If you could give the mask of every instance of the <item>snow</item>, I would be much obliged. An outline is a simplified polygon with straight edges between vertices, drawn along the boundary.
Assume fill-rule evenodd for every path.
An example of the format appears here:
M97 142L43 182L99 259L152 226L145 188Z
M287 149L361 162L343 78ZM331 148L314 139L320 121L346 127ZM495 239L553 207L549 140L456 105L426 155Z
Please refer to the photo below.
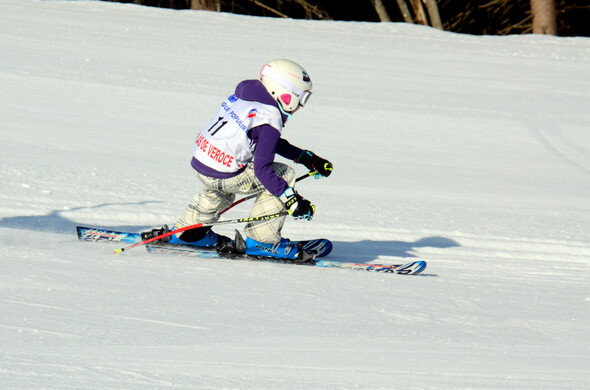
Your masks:
M176 11L93 1L1 0L0 7L0 377L1 389L311 389L590 388L590 39L537 36L479 37L459 35L411 25L267 19L196 11ZM288 57L304 65L314 81L314 94L307 106L296 114L283 133L291 141L333 161L335 170L331 178L299 182L298 190L318 207L313 222L287 220L284 235L293 239L328 237L336 244L331 260L396 263L418 258L429 261L424 275L411 277L270 264L149 255L139 248L113 256L113 246L78 242L74 231L77 224L139 231L174 222L199 187L188 163L195 135L240 80L255 77L265 60ZM242 204L226 214L229 219L248 215L250 207ZM235 225L218 229L230 235Z

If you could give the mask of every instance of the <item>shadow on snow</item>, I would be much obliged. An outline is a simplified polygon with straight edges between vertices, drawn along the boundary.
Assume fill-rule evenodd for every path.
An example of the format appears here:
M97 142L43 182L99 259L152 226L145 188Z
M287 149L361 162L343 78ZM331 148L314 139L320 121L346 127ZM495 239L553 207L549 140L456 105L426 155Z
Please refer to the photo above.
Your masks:
M461 246L456 241L443 237L425 237L414 242L400 241L382 241L366 240L353 242L339 241L333 242L334 250L329 257L342 261L359 262L369 262L378 260L379 256L389 256L401 258L418 258L411 252L419 248L429 247L436 248L448 248ZM79 207L66 210L54 210L45 215L7 217L0 219L0 228L10 228L41 232L45 232L75 235L75 226L82 226L97 227L96 224L90 224L74 221L62 215L63 213L86 209L98 209L115 205L142 205L150 203L157 203L157 201L145 201L141 202L113 203L104 203L93 206ZM153 226L143 225L101 225L99 227L112 230L132 232L138 232L153 228Z
M454 240L443 237L434 236L422 238L414 242L400 241L390 240L392 241L382 241L366 240L354 242L333 242L334 246L334 251L329 255L342 261L361 262L365 263L377 260L379 256L389 256L403 258L416 258L420 257L410 253L414 250L427 247L444 249L445 248L459 247L461 245ZM428 259L419 258L423 261Z
M77 222L64 217L63 213L87 209L99 209L105 207L117 205L142 205L150 203L159 203L155 201L146 201L142 202L112 203L103 203L98 205L92 206L79 207L66 210L54 210L45 215L20 216L8 217L0 219L0 228L9 228L34 231L67 234L75 234L76 230L76 226L97 226L94 224L87 225L83 222ZM136 232L152 228L152 226L142 225L143 226L131 225L100 225L100 227L113 230Z

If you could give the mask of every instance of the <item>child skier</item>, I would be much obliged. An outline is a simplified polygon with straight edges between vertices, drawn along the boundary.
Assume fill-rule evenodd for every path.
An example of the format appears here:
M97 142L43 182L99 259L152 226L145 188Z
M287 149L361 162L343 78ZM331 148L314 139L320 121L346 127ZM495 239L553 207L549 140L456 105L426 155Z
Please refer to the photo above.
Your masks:
M315 212L315 206L294 190L295 170L284 163L274 162L275 154L294 161L323 176L329 176L333 168L332 163L307 150L300 149L281 137L286 121L300 108L304 106L311 95L312 83L306 71L296 63L285 59L277 59L269 62L262 67L259 80L245 80L238 84L234 93L223 102L217 113L199 134L195 142L191 164L204 188L196 194L175 225L175 229L199 223L214 223L219 219L220 213L232 204L237 193L244 194L259 193L251 212L250 217L270 215L286 210L293 218L311 220ZM308 258L308 253L280 235L286 217L278 217L263 221L253 222L246 225L245 253L249 255L297 260ZM178 235L171 235L170 244L186 244L202 247L222 247L231 240L214 232L207 227L185 231Z

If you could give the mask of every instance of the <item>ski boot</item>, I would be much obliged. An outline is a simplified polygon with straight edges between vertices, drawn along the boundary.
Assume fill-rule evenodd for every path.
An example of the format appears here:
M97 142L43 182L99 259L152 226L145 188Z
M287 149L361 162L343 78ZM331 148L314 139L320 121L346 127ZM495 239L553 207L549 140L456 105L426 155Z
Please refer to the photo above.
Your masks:
M233 259L246 256L245 254L246 246L243 238L237 229L235 232L235 240L233 241L229 240L229 239L219 244L216 248L217 252L220 257L226 258Z
M164 224L162 228L157 229L153 229L149 231L143 232L141 233L141 237L144 241L161 235L166 233L170 230L168 226L169 225ZM169 237L165 237L163 238L152 242L155 244L164 244L168 242L170 238Z
M270 258L280 262L301 263L307 263L314 264L315 253L309 252L303 249L303 244L298 243L294 243L283 237L279 242L274 244L270 243L265 243L257 241L249 237L247 237L245 241L245 253L250 256L261 258Z
M229 237L217 234L208 227L193 229L182 232L179 237L173 234L156 241L154 242L160 245L188 245L203 248L215 248L220 245L224 245L232 241ZM164 225L161 229L153 229L150 231L142 233L142 239L145 240L174 230L174 228L170 230L168 226Z

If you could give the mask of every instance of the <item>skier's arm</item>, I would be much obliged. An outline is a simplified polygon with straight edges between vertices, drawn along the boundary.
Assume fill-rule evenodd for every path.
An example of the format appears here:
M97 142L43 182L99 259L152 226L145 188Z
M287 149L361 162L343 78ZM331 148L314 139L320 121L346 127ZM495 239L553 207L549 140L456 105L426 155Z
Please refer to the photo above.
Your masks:
M296 161L303 152L303 150L289 143L286 139L280 138L277 143L276 149L276 153L285 158L294 161Z
M251 129L250 136L256 143L256 148L254 154L254 170L256 176L269 192L278 197L285 192L288 187L287 182L276 174L272 167L274 161L276 149L280 139L280 131L269 125L262 125Z
M333 168L333 164L329 161L320 157L309 150L303 150L289 143L289 142L281 137L277 143L277 154L303 165L311 171L316 171L321 175L327 177L332 173Z
M267 189L282 201L289 212L294 218L311 220L316 208L307 200L294 191L293 187L289 187L287 182L276 174L272 168L277 147L288 145L292 147L292 155L282 156L288 158L305 153L300 149L292 146L286 141L281 139L279 131L269 125L264 125L253 128L250 134L250 138L257 141L254 157L254 168L256 176Z

